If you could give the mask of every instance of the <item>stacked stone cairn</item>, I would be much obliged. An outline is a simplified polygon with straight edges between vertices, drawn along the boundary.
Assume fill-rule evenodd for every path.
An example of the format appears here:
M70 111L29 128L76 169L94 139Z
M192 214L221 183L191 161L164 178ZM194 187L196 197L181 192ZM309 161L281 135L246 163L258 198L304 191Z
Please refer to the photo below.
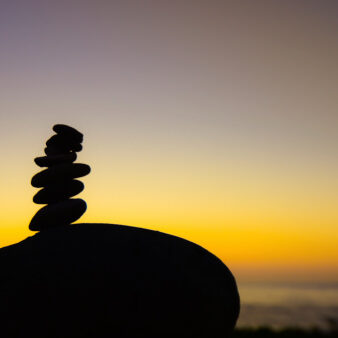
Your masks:
M46 156L35 158L35 162L38 166L48 168L33 176L31 182L32 186L38 188L43 188L33 197L33 201L38 204L47 204L37 212L30 222L29 229L33 231L43 231L51 228L70 225L82 216L86 210L87 206L85 201L81 199L72 199L70 198L80 193L84 188L84 184L75 178L86 176L90 171L89 165L78 163L73 163L77 157L76 153L82 150L83 135L75 129L69 126L61 124L58 124L53 127L55 134L46 143L47 146L44 151Z

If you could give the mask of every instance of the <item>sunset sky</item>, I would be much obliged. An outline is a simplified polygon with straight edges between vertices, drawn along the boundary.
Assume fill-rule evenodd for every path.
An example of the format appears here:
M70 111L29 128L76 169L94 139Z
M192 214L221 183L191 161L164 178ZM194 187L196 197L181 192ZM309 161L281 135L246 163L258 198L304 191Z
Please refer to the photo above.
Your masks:
M215 254L227 264L239 281L277 281L338 282L338 2L333 0L265 0L230 1L224 0L114 0L61 0L55 1L5 0L0 2L0 129L1 178L0 248L35 234L27 229L30 220L39 207L31 201L37 190L30 185L30 178L39 171L32 158L43 155L44 143L53 133L51 127L57 123L69 124L84 133L84 150L78 155L78 162L88 163L93 171L82 180L86 187L80 196L88 203L87 213L77 222L104 222L144 227L180 236L199 244Z

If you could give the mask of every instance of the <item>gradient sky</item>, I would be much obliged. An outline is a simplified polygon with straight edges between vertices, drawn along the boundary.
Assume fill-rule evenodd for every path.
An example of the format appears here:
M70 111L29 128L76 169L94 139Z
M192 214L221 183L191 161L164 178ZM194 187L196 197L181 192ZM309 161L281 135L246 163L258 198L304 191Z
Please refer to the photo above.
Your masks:
M338 4L335 0L232 1L164 0L151 1L133 0L29 1L4 0L0 2L0 121L1 186L0 246L12 244L32 234L28 229L29 220L39 208L31 200L37 190L30 186L30 179L39 170L32 158L42 155L45 141L52 135L51 126L56 123L70 124L85 134L84 149L78 158L92 167L92 173L82 181L87 185L80 197L86 200L89 209L79 222L107 222L145 227L177 235L198 243L221 258L241 281L338 281L338 132L338 67Z

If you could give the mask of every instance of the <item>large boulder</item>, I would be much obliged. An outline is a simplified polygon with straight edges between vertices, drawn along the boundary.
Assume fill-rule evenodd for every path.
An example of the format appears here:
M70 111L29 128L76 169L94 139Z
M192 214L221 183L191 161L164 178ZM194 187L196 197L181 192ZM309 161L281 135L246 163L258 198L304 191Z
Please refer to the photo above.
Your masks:
M0 328L2 337L66 338L85 337L98 338L102 337L193 338L225 338L229 336L235 325L239 312L239 296L234 278L226 266L216 257L198 245L180 238L155 231L126 226L105 224L77 224L72 226L51 228L36 234L17 244L0 249Z

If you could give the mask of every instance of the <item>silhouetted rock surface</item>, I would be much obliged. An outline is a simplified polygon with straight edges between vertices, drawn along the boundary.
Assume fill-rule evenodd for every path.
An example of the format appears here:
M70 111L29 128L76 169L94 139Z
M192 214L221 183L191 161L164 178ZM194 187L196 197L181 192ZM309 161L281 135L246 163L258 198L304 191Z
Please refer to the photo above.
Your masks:
M55 227L38 233L17 244L0 249L0 310L1 332L2 337L67 338L85 337L98 338L102 337L193 338L227 338L234 327L239 311L239 298L235 281L231 273L219 259L201 247L180 238L149 230L125 226L101 224L77 224L66 227Z
M90 171L89 165L78 163L73 163L77 157L76 152L81 151L82 147L83 135L75 129L67 125L59 124L52 128L57 134L52 136L46 143L47 147L45 150L46 156L35 158L35 163L39 166L48 168L33 176L31 183L33 187L42 188L33 198L33 201L38 204L50 204L38 211L31 221L29 229L35 231L45 230L51 227L68 225L82 216L86 209L86 202L80 199L69 200L69 198L74 196L82 191L84 187L82 183L73 179L87 175Z

